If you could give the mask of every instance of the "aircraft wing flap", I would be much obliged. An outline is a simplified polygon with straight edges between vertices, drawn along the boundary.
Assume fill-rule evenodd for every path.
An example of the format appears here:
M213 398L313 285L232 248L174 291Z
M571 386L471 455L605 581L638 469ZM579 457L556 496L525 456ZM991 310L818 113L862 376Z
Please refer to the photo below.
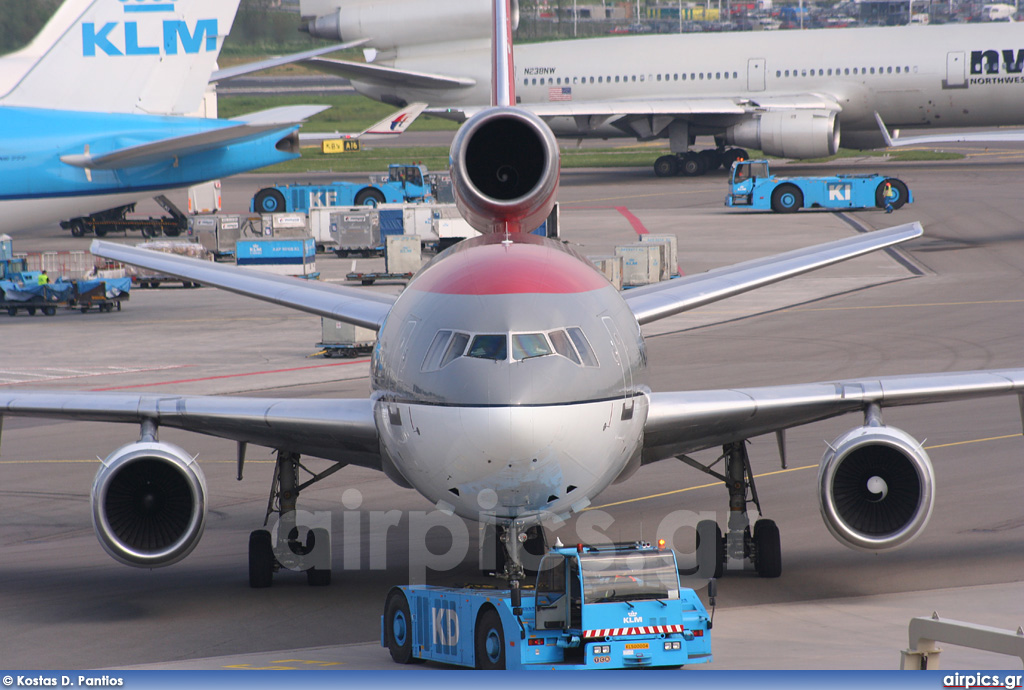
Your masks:
M130 423L152 420L160 426L169 427L377 469L381 466L379 444L373 412L373 403L368 399L290 399L79 392L0 391L0 419L5 415L73 420Z
M644 434L644 462L647 463L746 439L861 410L871 403L887 407L958 401L979 398L1024 393L1024 369L1006 369L897 376L741 389L662 393L652 393Z
M477 84L475 79L399 69L364 63L351 62L317 57L304 61L311 67L327 73L339 75L357 81L389 86L426 89L443 89L468 88Z
M772 256L637 288L624 293L624 298L641 325L645 324L776 282L906 241L923 235L921 224L914 222Z
M103 154L73 154L62 156L61 161L72 166L94 170L114 170L149 165L250 140L270 132L300 125L303 120L327 109L327 106L293 106L254 113L232 121L229 126L212 128L204 131L124 148Z
M395 297L353 288L284 276L277 276L254 270L230 266L107 242L94 239L90 250L95 255L227 290L239 294L336 320L376 330L380 327L394 302Z

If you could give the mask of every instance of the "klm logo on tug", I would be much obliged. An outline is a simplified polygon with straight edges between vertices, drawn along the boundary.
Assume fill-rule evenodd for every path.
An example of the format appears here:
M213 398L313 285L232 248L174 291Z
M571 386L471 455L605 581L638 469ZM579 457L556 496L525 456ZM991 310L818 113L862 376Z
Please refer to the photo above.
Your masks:
M94 57L100 54L111 56L139 56L197 54L204 50L210 52L217 51L218 19L197 20L194 27L190 27L187 22L175 19L167 19L162 21L162 40L160 45L146 44L140 40L140 21L107 22L99 26L94 22L82 22L82 54L86 57ZM174 0L121 0L125 14L148 14L174 11Z
M623 618L623 624L643 624L643 617L639 615L636 610L629 611L627 616Z

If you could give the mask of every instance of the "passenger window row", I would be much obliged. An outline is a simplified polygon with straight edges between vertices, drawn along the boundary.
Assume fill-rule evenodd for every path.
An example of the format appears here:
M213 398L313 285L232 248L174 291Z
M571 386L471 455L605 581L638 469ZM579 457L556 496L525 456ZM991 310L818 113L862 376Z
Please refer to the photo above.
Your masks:
M885 67L866 67L815 69L810 69L776 70L776 78L790 77L825 76L840 76L878 74L898 74L905 73L909 74L912 69L908 66L889 66Z
M651 75L630 75L575 77L551 77L531 78L527 77L523 79L523 86L552 85L605 84L639 82L644 82L649 78L653 81L688 81L738 79L738 72L718 71L711 72L670 73Z
M580 367L599 367L596 355L582 330L576 327L543 332L500 334L473 334L445 329L438 331L428 349L421 367L423 371L433 371L441 369L460 357L506 361L509 354L509 341L511 345L512 362L551 355L564 357Z

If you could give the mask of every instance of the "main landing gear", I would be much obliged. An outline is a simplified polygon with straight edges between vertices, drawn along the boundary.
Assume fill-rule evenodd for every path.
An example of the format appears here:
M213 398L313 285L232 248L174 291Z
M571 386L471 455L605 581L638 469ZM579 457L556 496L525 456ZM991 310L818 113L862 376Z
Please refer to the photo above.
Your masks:
M274 574L283 568L305 572L309 586L325 586L331 583L331 554L330 533L327 526L304 527L305 539L300 539L300 527L297 523L297 499L302 490L341 469L344 465L338 462L317 475L302 465L298 454L279 451L264 524L268 523L272 514L279 515L276 545L271 531L266 528L252 531L249 542L249 583L252 588L271 587ZM299 483L300 468L313 476L306 481ZM243 461L240 456L239 468Z
M689 151L664 155L658 158L654 164L654 173L660 177L671 177L679 175L687 177L699 176L715 170L721 167L729 171L734 161L748 158L747 152L740 148L719 148L703 150L699 152Z
M780 577L782 568L779 529L774 521L767 519L758 519L751 530L747 510L748 503L753 503L760 516L762 513L755 485L745 441L724 444L722 455L711 465L706 466L686 456L679 456L680 460L723 481L729 493L729 508L728 531L724 539L719 525L715 521L705 520L697 523L698 555L709 554L713 559L713 564L700 563L701 567L709 576L720 577L725 569L743 569L749 562L759 576L769 578ZM713 539L714 549L700 548L700 540ZM724 474L712 469L717 463L724 461Z

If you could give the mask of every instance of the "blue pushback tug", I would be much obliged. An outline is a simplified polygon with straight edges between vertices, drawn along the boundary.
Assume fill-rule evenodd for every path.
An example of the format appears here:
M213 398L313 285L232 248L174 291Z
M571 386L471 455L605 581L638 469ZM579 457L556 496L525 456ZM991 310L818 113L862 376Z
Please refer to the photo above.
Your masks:
M423 585L394 587L388 595L382 620L382 643L397 663L428 660L481 669L550 670L669 668L711 661L709 614L694 591L680 586L674 552L642 542L595 547L552 548L542 557L534 590L523 591L517 608L510 590L466 587L454 588Z
M742 207L786 213L805 208L849 209L878 207L889 212L913 201L913 196L905 183L898 179L875 174L810 177L779 177L771 174L768 160L735 161L730 176L730 188L724 204L730 207Z

